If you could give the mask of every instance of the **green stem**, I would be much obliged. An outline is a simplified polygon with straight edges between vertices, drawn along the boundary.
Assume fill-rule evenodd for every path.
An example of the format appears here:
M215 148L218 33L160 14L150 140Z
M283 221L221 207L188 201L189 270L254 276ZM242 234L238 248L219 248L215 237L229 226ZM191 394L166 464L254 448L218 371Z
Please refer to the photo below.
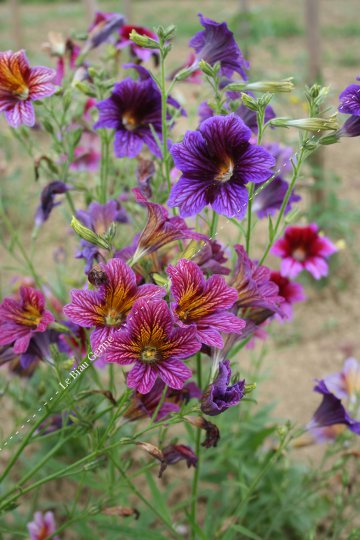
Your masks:
M160 49L160 81L161 101L162 123L162 138L163 162L165 170L165 178L168 186L169 192L171 188L170 169L168 142L167 109L167 97L168 97L166 89L165 61L166 56L163 49L164 45L163 43Z
M195 524L197 519L197 508L198 490L200 475L200 469L201 439L201 429L197 427L195 452L198 458L197 466L194 471L191 500L190 519L192 524ZM196 358L197 372L197 380L199 388L201 389L202 385L201 353L198 353ZM193 525L191 536L191 540L195 540L196 536L196 529Z
M213 240L215 236L217 231L218 221L219 216L218 215L216 211L213 211L212 220L210 227L209 233L209 237Z
M109 143L110 141L107 133L104 130L101 134L101 158L100 181L100 186L99 199L102 204L105 204L107 201L107 187L108 181L109 159Z

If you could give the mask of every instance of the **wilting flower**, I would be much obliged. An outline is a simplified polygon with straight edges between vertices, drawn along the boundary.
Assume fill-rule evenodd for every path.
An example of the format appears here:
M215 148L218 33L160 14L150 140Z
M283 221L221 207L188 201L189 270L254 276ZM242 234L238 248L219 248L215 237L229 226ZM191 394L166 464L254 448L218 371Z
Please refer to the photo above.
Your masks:
M274 215L281 207L288 189L288 183L279 176L277 176L272 180L254 197L252 209L260 219L265 217ZM292 208L292 204L301 200L301 197L292 191L284 212L285 216ZM258 184L258 189L261 189L263 184Z
M88 210L81 210L76 213L77 217L85 227L94 231L97 235L101 235L105 233L113 222L127 223L128 219L125 211L121 206L118 200L111 200L104 204L93 202L89 205ZM99 260L102 256L101 252L98 247L93 244L83 239L81 241L81 250L77 253L76 257L86 259L85 273L89 272L95 260Z
M290 278L296 277L301 271L306 270L316 279L320 279L328 274L328 266L326 259L338 250L331 241L318 233L318 228L316 224L312 224L308 226L291 226L286 228L284 236L275 242L271 250L274 255L282 258L281 269L281 274Z
M259 266L249 258L243 246L239 245L233 245L238 257L238 259L234 270L234 274L230 284L237 290L238 294L237 307L242 309L255 308L260 308L274 312L280 312L279 305L284 301L279 294L279 288L271 279L271 270L265 266Z
M360 85L354 84L350 84L344 91L340 93L339 98L339 105L338 110L342 113L349 114L357 116L360 116Z
M231 270L222 264L226 263L228 259L225 255L223 246L215 240L206 240L208 241L201 242L201 246L192 258L192 259L201 269L205 274L215 274L228 275Z
M5 298L0 306L0 326L1 330L0 337L0 346L14 343L14 353L23 353L27 350L30 341L36 332L44 332L50 323L54 321L53 315L45 309L45 298L41 291L35 289L30 287L25 287L21 286L19 291L20 295L20 299Z
M295 303L304 301L306 298L304 294L303 286L301 284L291 281L286 277L281 275L281 273L276 271L272 271L269 279L277 285L279 290L279 294L284 300L281 304L281 310L284 318L288 319L292 319L292 305Z
M111 97L96 104L100 114L98 122L93 126L97 129L104 128L115 130L114 145L114 150L116 157L136 157L141 151L144 144L148 147L151 152L158 157L162 156L161 151L150 129L153 129L161 141L162 136L161 127L161 92L156 88L152 79L148 79L136 81L130 78L126 78L115 85Z
M146 36L154 40L157 40L157 35L147 28L138 26L130 25L123 25L119 32L120 40L117 45L118 48L124 48L130 46L131 55L141 61L146 61L150 59L153 54L155 58L159 55L157 51L136 45L129 37L132 31L135 30L137 34Z
M160 469L159 474L159 478L161 478L163 473L168 465L172 465L177 463L180 461L185 460L189 469L191 466L196 467L197 465L198 458L190 447L185 445L170 445L163 449L163 460Z
M220 439L220 431L218 427L201 416L184 416L184 420L185 420L195 427L201 429L205 431L205 438L201 445L206 448L216 447Z
M230 407L237 405L244 396L245 394L245 380L239 381L231 386L229 386L231 375L230 360L225 360L219 364L219 371L217 377L207 389L201 399L201 408L202 412L208 415L213 416L219 415Z
M177 324L184 328L189 326L196 329L196 335L200 342L207 345L222 348L224 343L220 332L240 334L246 323L228 311L236 301L238 296L236 289L229 287L222 276L214 275L206 280L201 270L196 263L186 259L181 259L176 266L169 266L167 272L171 279L171 292L175 301L172 305L172 310Z
M58 32L49 32L48 37L48 42L43 44L42 48L52 56L57 58L56 73L55 84L61 85L65 74L65 68L67 61L71 70L74 70L76 66L76 61L80 53L80 47L69 38L66 39L62 33Z
M106 350L105 357L106 362L113 362L123 365L135 364L127 376L127 385L143 394L150 392L158 377L171 388L182 389L185 381L191 377L192 371L180 360L195 354L202 346L196 338L196 334L194 328L174 328L172 316L166 302L162 300L152 301L142 299L135 303L127 319L126 329L120 329L116 334L115 339Z
M231 114L227 116L217 116L204 121L200 126L198 131L188 131L182 142L173 145L171 151L176 167L182 171L183 175L171 191L168 203L170 207L179 206L181 215L185 217L199 213L209 203L215 211L230 218L234 217L241 219L245 214L248 202L248 192L245 185L249 182L259 183L268 179L271 175L271 169L275 162L274 158L262 147L250 144L251 131L237 115Z
M110 40L113 33L118 30L124 24L125 20L124 16L118 13L101 12L97 11L95 15L95 18L88 30L88 37L81 54L85 54L91 50Z
M348 427L348 429L357 434L360 435L360 423L354 419L349 415L338 397L335 396L328 388L324 380L319 380L314 388L315 391L322 394L323 398L321 404L315 412L312 419L307 427L311 431L314 429L332 426L335 425L342 424Z
M35 225L38 227L42 225L49 217L53 209L61 203L59 202L55 202L55 197L59 194L63 194L72 189L72 186L61 181L54 181L47 184L41 193L41 200L40 205L36 211L35 220Z
M39 100L52 95L56 89L53 83L55 76L55 70L41 66L35 67L30 67L24 49L14 53L12 51L0 52L0 112L4 112L8 123L12 127L16 128L23 124L32 127L35 123L35 113L32 101Z
M89 328L96 327L91 336L91 346L95 349L125 323L127 315L133 306L134 302L140 298L144 298L148 301L152 299L159 299L164 296L165 290L153 284L147 284L137 287L135 274L132 269L119 259L112 259L106 264L99 263L102 279L98 281L93 281L98 290L73 290L71 294L72 299L71 303L65 306L64 311L71 321L82 327Z
M28 523L27 527L30 534L30 540L44 540L54 533L57 529L55 522L54 515L50 510L44 514L40 512L35 512L34 516L33 521ZM60 540L60 536L52 536L53 540Z
M178 240L189 239L201 240L205 238L204 235L195 232L188 228L184 220L178 216L168 217L168 211L161 205L148 201L137 187L133 191L138 202L146 207L148 212L148 219L146 224L138 239L138 245L133 257L134 262L146 253L151 253L170 243Z
M352 402L355 402L360 396L360 363L354 358L348 358L345 362L342 370L339 372L325 377L324 381L328 389L339 399L348 399Z
M131 397L130 404L124 415L127 418L134 420L147 417L152 417L157 409L163 394L165 388L165 384L162 380L157 379L150 393L144 394L135 391ZM183 402L187 403L191 398L201 398L201 392L195 383L189 382L180 390L175 390L167 387L164 401L159 409L155 420L159 421L171 413L180 411L180 406Z
M199 32L190 40L189 45L195 50L198 61L203 60L212 65L220 61L221 72L224 76L231 77L235 71L245 80L247 80L246 70L250 67L249 63L245 60L236 42L232 33L225 22L221 23L216 22L199 14L200 22L205 30Z

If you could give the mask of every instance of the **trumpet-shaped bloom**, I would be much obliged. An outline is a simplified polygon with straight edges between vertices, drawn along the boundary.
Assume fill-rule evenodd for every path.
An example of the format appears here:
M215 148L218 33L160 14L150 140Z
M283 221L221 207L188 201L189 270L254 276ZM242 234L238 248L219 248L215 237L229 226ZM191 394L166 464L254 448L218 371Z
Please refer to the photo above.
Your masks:
M46 185L41 194L41 201L39 206L36 212L35 219L35 223L38 227L42 225L49 217L53 209L61 203L59 202L55 202L56 195L63 194L72 189L72 186L61 181L53 181Z
M269 216L273 216L281 207L288 189L288 184L282 177L277 176L256 195L253 202L252 209L260 219ZM301 200L301 197L292 191L285 209L285 216L292 208L292 204ZM258 184L258 188L261 188L262 184Z
M340 372L332 374L324 378L324 381L328 389L339 399L348 399L352 402L355 402L360 395L360 363L354 358L348 358L345 362L343 368Z
M106 350L105 361L117 363L121 365L135 364L127 376L127 384L130 388L134 388L143 395L151 391L158 377L171 388L178 390L182 389L185 381L191 377L192 372L181 360L198 352L201 346L196 337L195 328L174 328L172 315L165 301L161 300L155 302L142 299L135 303L128 317L126 327L117 332L114 340Z
M152 79L147 79L136 81L130 78L126 78L115 85L111 97L96 104L100 114L98 122L93 126L97 129L104 128L115 130L114 147L115 155L120 158L125 157L137 157L145 144L154 155L160 158L161 152L151 130L153 129L161 141L162 136L161 125L161 92L156 88Z
M27 287L21 286L19 291L20 297L18 300L10 298L5 298L0 306L0 346L13 343L14 353L24 353L28 348L31 338L38 332L44 332L50 323L54 321L53 315L45 309L45 298L42 292L31 287Z
M237 405L244 396L245 394L245 380L240 381L230 386L229 385L231 377L231 369L229 359L219 363L219 369L218 374L215 380L207 389L201 399L201 408L202 412L208 415L213 416L219 415L230 407Z
M43 514L40 512L35 512L34 517L32 522L28 523L27 527L30 534L30 540L44 540L49 537L55 532L57 527L55 523L54 514L50 511ZM60 537L56 535L57 536L52 536L53 540L60 540Z
M350 84L339 96L339 105L338 110L342 113L354 115L356 116L360 116L360 85L354 84Z
M165 294L165 289L151 284L137 286L135 272L119 259L111 259L108 263L99 265L103 275L101 282L96 290L73 290L71 294L72 302L64 307L64 312L72 322L86 328L95 328L91 335L91 345L94 350L111 335L117 334L117 330L125 323L128 314L136 300L144 297L147 301L162 298Z
M181 259L176 266L169 266L167 272L171 279L171 292L175 301L172 305L172 310L177 323L182 327L195 327L196 335L200 342L207 345L222 348L224 343L220 332L241 334L246 323L228 311L236 302L238 295L236 289L229 287L222 276L214 275L206 280L201 270L196 263L186 259Z
M224 76L231 77L234 72L238 73L245 80L247 80L246 70L250 67L249 63L245 60L236 42L232 33L225 22L221 23L216 22L199 14L200 22L204 29L196 34L189 42L190 47L194 49L196 53L197 60L205 60L208 64L213 65L220 61L221 72Z
M308 226L291 226L286 229L284 236L275 242L271 250L274 255L282 258L281 269L281 274L290 278L296 277L301 271L306 270L316 279L320 279L328 274L328 269L327 258L338 250L331 241L318 233L318 228L316 224L312 224Z
M271 170L276 160L263 148L249 143L251 132L241 119L233 114L226 116L217 116L204 121L200 126L198 131L188 131L182 142L173 145L171 151L176 167L182 172L182 176L171 191L168 203L170 207L178 206L183 217L190 216L198 213L209 203L215 211L230 218L234 217L240 219L245 215L248 202L248 192L245 185L249 182L259 183L268 179L271 175Z
M360 422L352 418L348 413L338 397L335 396L329 389L324 380L319 380L314 388L315 391L322 394L323 398L321 404L315 412L312 419L307 427L311 431L317 428L321 428L341 424L345 425L348 429L357 434L360 435Z
M292 318L292 305L298 302L303 302L306 298L304 292L303 286L300 284L289 280L288 278L281 275L280 272L272 271L270 277L271 281L277 285L279 290L279 294L284 300L281 304L281 308L283 316L288 320Z
M16 128L23 124L32 127L35 123L35 113L32 101L39 100L52 95L56 89L53 83L56 75L55 70L48 68L39 66L35 67L30 67L29 63L24 50L13 53L12 51L0 52L0 112L4 112L7 121L10 126Z
M203 242L202 242L198 252L192 258L193 261L196 262L201 269L205 274L216 274L227 275L230 273L230 269L223 265L228 260L225 254L223 246L215 240L208 240Z
M149 29L144 27L132 25L123 25L119 32L120 38L117 47L121 49L129 46L131 55L137 59L145 62L150 59L152 55L156 58L159 54L158 51L137 45L129 38L130 34L134 30L139 34L150 38L156 41L158 40L157 36Z

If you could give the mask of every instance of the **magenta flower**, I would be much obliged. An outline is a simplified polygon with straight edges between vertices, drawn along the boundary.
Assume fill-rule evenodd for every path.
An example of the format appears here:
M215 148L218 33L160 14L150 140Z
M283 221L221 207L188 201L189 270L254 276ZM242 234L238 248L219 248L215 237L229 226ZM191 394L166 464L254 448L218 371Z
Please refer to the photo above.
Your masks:
M171 191L168 203L170 207L178 206L183 217L190 216L198 213L209 203L215 211L230 218L235 217L239 219L244 217L248 202L248 192L245 185L249 182L259 183L268 179L271 175L271 169L275 162L274 158L262 147L250 144L251 131L237 115L231 114L227 116L217 116L204 121L200 126L198 131L188 131L185 135L183 141L172 146L171 151L176 167L182 172L182 176Z
M302 271L306 269L316 280L328 275L328 265L326 259L338 250L331 241L318 233L318 228L316 224L312 224L308 226L291 226L286 228L284 236L275 242L270 253L282 258L281 269L281 274L290 278L296 277Z
M162 298L165 294L165 289L151 284L137 286L135 272L119 259L111 259L108 263L99 265L102 276L101 283L96 290L73 290L71 294L72 302L64 307L64 312L72 322L86 328L95 328L91 335L91 345L94 350L111 335L117 334L116 330L124 324L127 316L135 301L144 297L147 301Z
M0 346L14 343L14 353L24 353L28 348L31 338L38 332L44 332L50 323L54 321L53 315L45 309L45 298L42 292L31 287L27 287L21 286L19 291L20 295L19 300L9 298L5 298L0 306L0 326L1 330L0 337Z
M32 101L39 100L52 95L56 89L53 83L56 74L54 70L46 67L30 67L24 49L14 53L12 51L0 52L0 112L4 112L7 122L11 127L16 128L23 124L32 127L35 123L35 113Z
M199 32L190 40L189 45L195 50L198 61L205 60L208 64L213 65L217 62L220 62L221 72L225 77L231 77L235 71L245 80L247 80L246 70L250 67L249 63L245 60L236 42L232 33L225 22L221 23L216 22L199 14L200 22L205 30Z
M306 299L302 285L298 283L290 281L288 278L281 275L280 272L272 271L270 277L271 281L277 285L279 290L279 294L284 300L281 304L281 308L283 317L289 320L292 318L292 305L298 302L302 302Z
M49 537L55 532L57 528L55 522L54 515L50 510L44 514L40 512L35 512L34 516L33 521L28 523L27 527L30 534L30 540L44 540ZM60 536L52 536L52 540L60 540Z
M231 376L231 369L229 359L219 363L219 369L217 377L207 389L201 399L201 408L202 412L208 415L213 416L219 415L230 407L237 405L244 396L245 394L245 380L239 381L229 387Z
M196 337L195 328L174 328L172 315L165 301L161 300L153 301L142 299L135 303L128 317L126 327L118 331L113 342L109 344L105 354L105 361L117 363L123 365L135 364L127 376L127 385L143 394L150 392L158 377L171 388L182 389L185 381L191 377L192 372L181 360L198 352L201 346Z
M197 337L201 343L220 348L224 347L221 332L241 334L242 330L245 326L245 322L228 311L236 302L238 295L236 289L229 287L222 276L214 275L206 280L201 270L196 263L186 259L181 259L176 266L169 266L167 272L171 279L171 292L175 302L171 307L176 321L182 328L191 327L195 328Z
M353 404L360 395L360 364L354 357L346 359L343 367L340 372L329 375L324 378L324 381L328 389L339 399L349 399Z
M227 275L230 273L230 269L223 265L228 260L225 254L223 246L215 240L205 240L201 245L198 252L191 258L201 269L205 274L216 274Z

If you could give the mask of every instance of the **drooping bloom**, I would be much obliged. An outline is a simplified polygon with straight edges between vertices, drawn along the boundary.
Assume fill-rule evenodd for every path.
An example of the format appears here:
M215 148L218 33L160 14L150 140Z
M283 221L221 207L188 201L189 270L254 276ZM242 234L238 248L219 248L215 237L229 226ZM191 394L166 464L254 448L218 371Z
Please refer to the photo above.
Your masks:
M155 251L168 244L178 240L188 239L203 240L205 236L188 228L184 220L178 216L174 216L169 218L167 210L161 205L148 201L141 192L139 188L135 188L133 191L138 202L146 207L148 214L148 219L146 224L138 239L138 244L133 259L136 260L146 253L148 254Z
M281 207L288 189L288 182L279 176L277 176L256 195L253 200L252 210L256 212L257 216L261 219L268 216L273 216ZM292 208L292 204L301 200L301 197L293 191L290 195L289 199L284 212L285 215L290 212ZM263 184L258 184L258 188L260 190Z
M231 77L234 72L238 73L244 80L247 80L246 70L250 67L249 63L245 60L236 42L232 33L225 22L221 23L216 22L199 14L200 22L204 29L196 34L189 42L190 47L195 49L197 61L204 60L209 64L213 66L216 62L220 62L221 72L225 77Z
M141 152L144 143L155 156L161 157L161 151L150 129L153 129L161 141L162 136L161 125L161 92L156 88L152 79L140 80L136 81L130 78L125 78L124 80L116 84L110 97L98 103L97 107L100 114L98 122L93 126L97 129L104 128L115 130L114 145L114 150L116 157L135 157Z
M151 391L145 395L135 391L131 397L130 405L124 415L127 418L134 420L147 417L152 417L156 411L162 397L163 392L165 388L165 384L162 380L157 379ZM167 388L164 401L157 413L156 421L159 421L172 412L178 412L182 403L187 403L191 398L201 398L201 392L195 383L189 382L180 390L176 390Z
M340 129L338 133L339 138L340 137L355 137L360 136L360 114L359 116L355 115L353 115L348 118Z
M114 340L107 349L105 355L105 360L123 365L135 364L127 376L127 385L143 394L150 392L158 377L170 387L179 390L183 388L185 381L191 377L192 372L181 360L190 356L199 351L201 344L197 339L195 329L191 328L174 328L172 315L165 301L161 300L155 302L142 299L136 302L128 316L126 328L118 331Z
M302 302L306 299L302 285L298 283L291 281L286 277L281 275L280 272L272 271L270 276L270 280L278 286L279 291L278 294L285 300L281 303L281 307L283 318L290 319L292 318L292 305L298 302Z
M228 217L240 219L245 215L248 202L248 192L245 185L249 182L259 183L268 179L271 175L271 170L276 160L263 148L249 143L251 132L241 119L233 114L226 116L217 116L204 121L200 126L198 131L188 131L185 135L183 141L172 146L171 151L176 167L182 172L182 176L171 191L168 203L170 207L178 206L183 217L190 216L198 213L209 203L215 211Z
M237 303L237 307L241 309L256 308L260 308L274 312L280 312L280 305L284 300L279 294L279 286L271 280L271 270L265 266L260 266L249 258L244 247L240 245L233 245L238 257L233 277L230 283L237 291L238 295Z
M159 475L160 479L168 465L172 465L177 463L180 461L185 460L188 468L197 466L198 458L191 448L185 445L170 445L162 450L163 460L160 468Z
M360 363L354 358L346 358L342 371L329 375L324 378L324 381L328 389L339 399L349 399L353 404L360 395Z
M38 228L48 219L53 209L61 203L59 201L55 202L56 195L63 194L72 189L72 186L61 181L53 181L46 185L44 189L42 190L40 204L36 212L35 219L35 224Z
M95 17L88 30L88 37L81 54L84 54L106 42L111 40L112 34L124 25L125 19L123 15L118 13L102 12L97 11Z
M171 306L177 324L184 328L189 326L196 329L196 335L200 342L207 345L222 348L224 343L220 332L240 334L246 323L228 311L236 302L238 295L236 289L229 287L222 276L214 275L206 280L201 270L196 263L186 259L181 259L176 266L169 266L167 272L171 279L171 292L175 301Z
M35 123L35 115L34 108L32 101L39 100L52 95L56 89L53 83L55 76L55 70L42 66L30 67L29 63L24 50L13 53L12 51L0 52L0 112L4 112L7 121L11 127L16 128L23 124L32 127Z
M81 210L77 212L76 217L80 220L83 225L92 230L97 234L101 235L105 233L113 222L126 223L128 220L125 210L121 206L118 200L111 200L104 204L93 202L89 205L88 210ZM93 244L83 239L80 242L81 246L81 250L77 253L76 258L82 258L86 260L85 272L88 273L93 265L94 261L99 261L102 257L101 249Z
M244 396L245 394L245 380L239 381L229 387L231 376L230 360L225 360L219 364L219 371L217 377L207 389L201 399L201 408L202 412L208 415L213 416L219 415L230 407L237 405Z
M119 42L117 43L117 47L121 49L130 46L130 52L132 56L139 60L144 62L148 60L153 56L156 58L158 57L158 51L137 45L132 41L129 37L132 31L135 30L137 34L141 35L146 36L156 41L158 39L155 33L154 33L149 29L144 27L132 25L125 25L121 27L119 32L120 38Z
M228 260L225 254L223 246L215 240L208 240L201 243L197 253L191 258L201 269L206 274L214 274L227 275L230 273L230 269L223 264Z
M76 66L76 61L80 53L80 48L74 41L69 38L65 38L61 32L48 32L48 42L44 43L42 47L51 57L57 58L56 73L55 84L61 85L64 77L66 64L68 63L70 69L74 70Z
M86 328L95 328L91 335L91 345L94 350L111 335L117 334L117 330L125 323L127 315L133 306L134 302L140 298L144 298L148 301L162 298L166 291L157 285L147 284L137 287L135 274L132 269L119 259L112 259L106 264L99 264L102 275L101 281L92 281L97 290L73 290L71 294L72 302L64 307L64 312L72 322Z
M50 323L54 321L53 315L45 309L45 298L41 291L35 289L30 287L25 287L21 286L19 291L20 295L20 299L5 298L0 306L0 346L14 343L14 353L23 353L27 350L30 341L36 332L44 332Z
M339 105L338 109L341 113L354 115L356 116L360 116L360 85L354 84L350 84L344 91L340 93L339 98Z
M291 226L286 228L284 236L275 242L271 250L271 253L281 258L281 275L294 279L301 271L307 270L316 280L328 275L328 265L326 259L338 250L329 239L320 235L316 224L312 224L308 226Z
M327 427L340 424L345 425L348 429L357 434L360 435L360 422L352 418L347 412L340 399L333 394L328 388L324 380L319 380L314 388L315 391L322 394L323 398L321 404L315 412L312 419L307 427L310 431L317 428Z
M28 523L27 527L30 534L30 540L44 540L49 537L55 532L57 528L55 522L54 515L50 510L44 514L40 512L35 512L33 519L33 521ZM60 540L60 537L56 535L57 536L52 536L53 540Z

